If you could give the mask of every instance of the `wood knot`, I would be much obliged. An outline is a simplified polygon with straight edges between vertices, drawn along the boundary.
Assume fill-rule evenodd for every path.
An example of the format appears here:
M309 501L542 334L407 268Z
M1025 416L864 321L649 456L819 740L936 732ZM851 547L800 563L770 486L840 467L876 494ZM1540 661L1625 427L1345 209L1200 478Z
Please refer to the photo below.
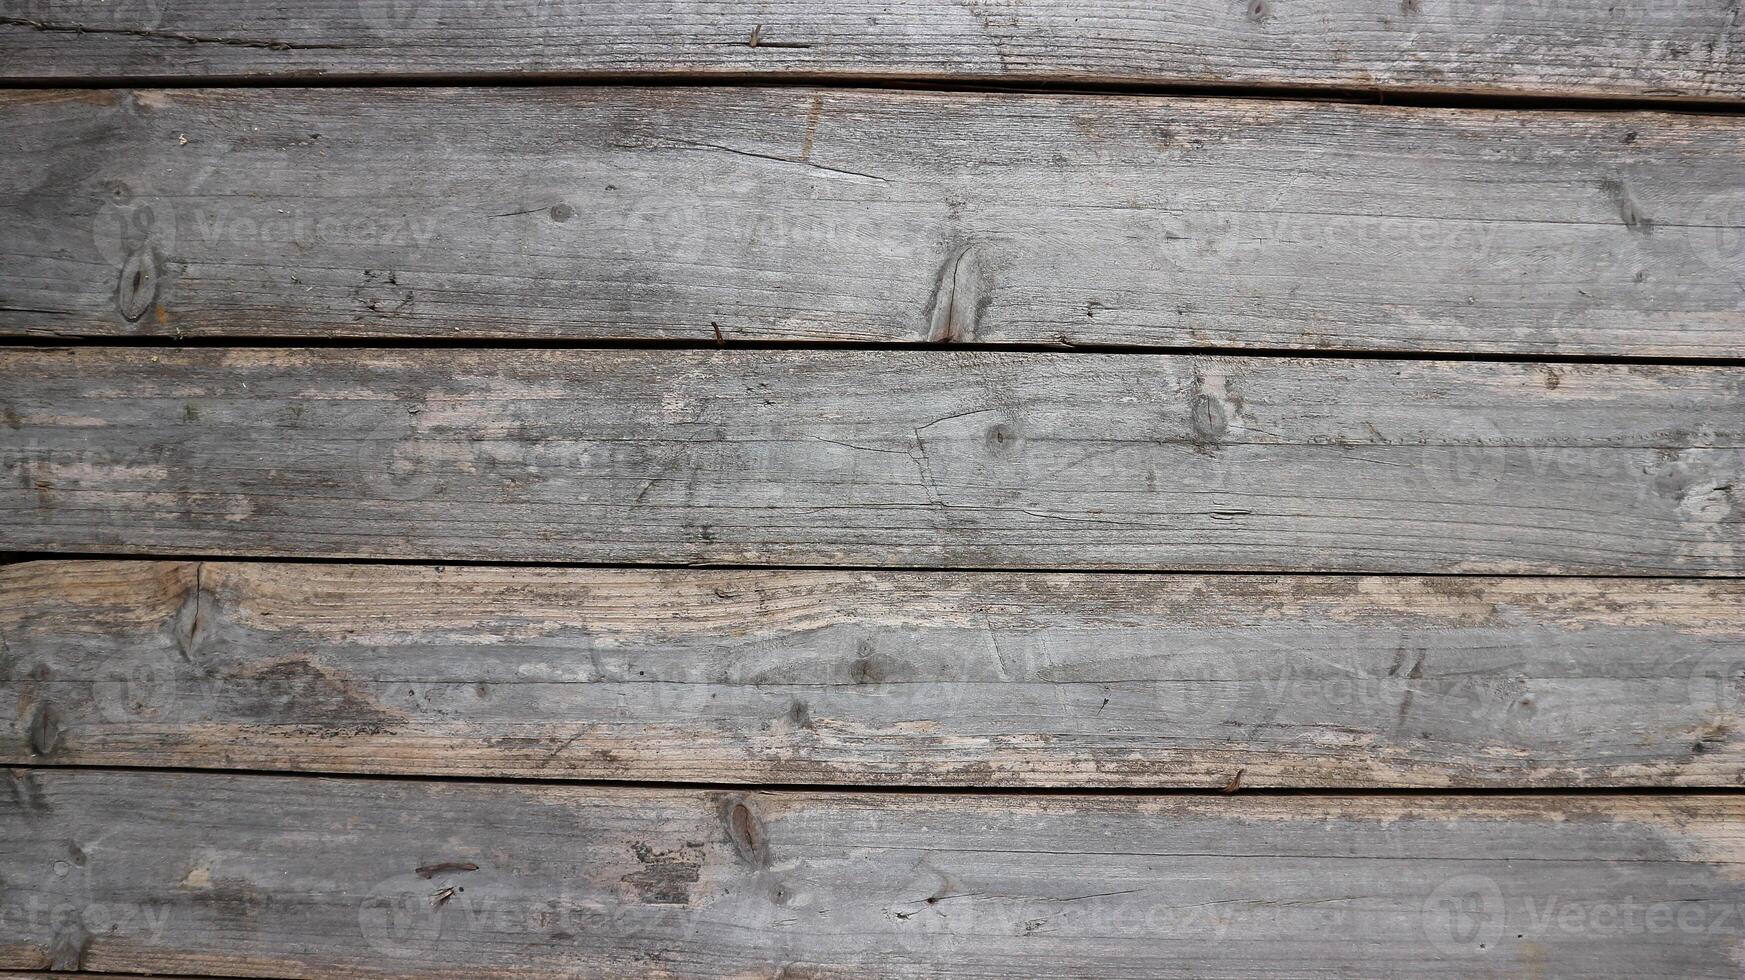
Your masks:
M153 306L158 291L159 275L158 265L152 249L146 245L128 256L122 267L118 283L117 300L118 310L127 322L136 322Z
M33 756L41 757L51 755L63 745L64 726L58 711L51 703L43 702L37 705L27 730L27 738L30 751Z
M862 639L856 645L855 658L850 667L850 679L856 684L879 683L885 679L885 671L878 661L876 649L870 640Z
M754 867L766 867L769 862L767 837L762 823L744 798L730 798L722 807L722 817L728 836L740 858Z
M197 660L213 629L217 616L216 602L204 583L205 574L203 563L196 563L193 568L192 581L175 616L174 626L177 648L183 660L191 663Z
M72 920L58 936L49 952L50 958L48 969L52 972L83 972L93 938L84 928L80 916L72 916Z
M1021 435L1016 426L1008 423L1000 423L988 428L986 435L986 443L990 451L999 454L1007 454L1016 449L1021 440Z
M1633 232L1646 233L1653 231L1654 221L1643 214L1637 202L1627 186L1622 181L1612 178L1603 178L1598 183L1600 188L1612 201L1618 212L1620 220L1625 228Z
M928 341L934 343L961 343L975 340L979 321L991 301L991 294L978 245L966 244L952 250L940 269L930 305Z
M1228 431L1229 423L1227 411L1218 399L1208 394L1200 393L1193 398L1190 414L1190 427L1192 438L1195 444L1201 446L1209 446L1219 443Z

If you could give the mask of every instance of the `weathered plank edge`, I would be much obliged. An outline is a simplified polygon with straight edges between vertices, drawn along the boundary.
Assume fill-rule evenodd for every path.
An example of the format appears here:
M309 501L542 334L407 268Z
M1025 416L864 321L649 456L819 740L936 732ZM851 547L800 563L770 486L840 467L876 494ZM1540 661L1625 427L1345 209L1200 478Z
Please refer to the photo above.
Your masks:
M1724 581L920 572L683 571L72 560L0 568L17 710L0 705L0 762L569 780L1028 788L1734 787L1745 775L1742 703L1726 680L1745 669L1745 583Z
M1726 368L972 352L324 349L0 348L13 424L2 433L4 536L14 549L89 554L276 556L581 563L1299 572L1737 576L1745 559L1736 537L1745 513L1745 419L1737 415L1745 374Z
M345 91L13 92L11 100L81 133L68 150L79 168L98 139L104 166L83 182L50 181L28 198L19 283L0 310L0 331L18 336L514 339L683 342L912 343L943 337L1042 347L1196 348L1595 357L1727 357L1745 313L1726 271L1739 264L1724 249L1745 201L1691 155L1723 158L1740 144L1736 126L1681 114L1518 113L1212 100L1078 99L1035 92L1001 103L979 94L786 89L723 91L621 88L600 92L378 89L347 112ZM585 147L560 177L530 136L526 193L480 186L476 168L421 157L431 133L410 137L392 125L418 97L488 99L564 121ZM1016 220L926 162L956 152L949 137L933 146L902 113L955 112L968 165L1017 190L1058 176L974 147L1009 138L973 125L976 99L1023 131L1026 104L1034 107L1035 138L1102 172L1116 187L1060 197L1073 219L1056 242L1057 218ZM372 212L350 192L325 201L299 192L296 175L356 157L373 132L461 189L449 204L409 201ZM1291 173L1301 162L1250 146L1263 125L1286 125L1279 138L1308 148L1330 173L1375 164L1370 186L1415 185L1416 134L1444 164L1422 193L1364 204L1363 187ZM709 146L747 155L711 164L708 192L677 210L708 206L707 221L677 223L657 202L663 181L692 189ZM1188 201L1174 201L1125 169L1140 160L1171 168L1191 152L1214 177L1184 181ZM814 150L849 171L887 171L896 184L843 189L799 163ZM1546 180L1519 184L1520 151L1492 159L1497 142L1547 143ZM240 111L262 115L271 155L242 146L223 120ZM975 300L929 322L946 270ZM1224 198L1251 181L1272 183L1271 205L1250 212ZM1569 282L1566 254L1594 254L1592 281ZM1427 297L1395 280L1402 265L1439 284ZM1345 160L1334 149L1367 132L1380 142ZM574 167L630 177L620 189L585 179ZM572 94L618 120L609 127L564 101ZM890 140L849 136L855 121L899 134ZM1464 187L1494 180L1506 198L1487 202ZM640 128L620 111L640 104L661 125ZM130 256L137 230L148 225L151 248ZM1162 237L1158 248L1134 251L1134 236ZM148 273L136 290L124 273L136 265ZM464 156L488 164L490 151L474 144ZM1268 266L1273 275L1243 278L1248 265ZM1168 147L1145 136L1162 125ZM64 230L42 210L67 213ZM1368 249L1379 236L1399 249Z
M1161 18L1132 3L1088 15L1072 3L1034 3L999 16L937 2L888 3L870 20L851 5L776 4L737 16L676 10L657 22L631 4L593 4L577 11L542 4L443 24L435 14L409 15L388 3L369 2L310 4L294 16L239 17L216 3L149 7L143 16L93 3L56 5L54 19L10 17L0 27L11 80L123 77L308 80L395 79L716 76L803 77L828 75L899 81L1101 84L1228 84L1397 91L1710 100L1740 98L1745 89L1726 69L1737 62L1725 11L1687 2L1658 9L1638 0L1597 13L1548 4L1403 6L1384 0L1357 5L1179 3Z
M1024 950L1047 971L1099 965L1112 976L1203 976L1214 959L1227 976L1274 976L1279 955L1320 953L1345 976L1368 964L1424 963L1424 975L1467 976L1484 964L1554 964L1592 976L1628 966L1689 976L1722 976L1739 961L1730 933L1664 929L1652 943L1582 915L1567 926L1541 909L1570 902L1691 904L1706 922L1737 914L1742 848L1740 795L1615 796L1134 796L766 792L27 769L0 773L10 788L0 805L21 820L20 854L65 873L7 882L21 902L61 902L69 915L30 919L30 931L2 953L11 967L63 966L179 972L201 967L272 975L287 968L474 977L482 967L527 975L618 975L652 946L677 958L657 961L678 975L780 975L783 964L816 964L827 977L872 968L912 976L921 965L989 968ZM1302 908L1292 914L1236 917L1236 943L1201 919L1113 924L1110 919L1187 899ZM464 913L547 909L554 892L593 911L570 930ZM1110 899L1095 917L1061 917L1047 936L1019 931L1039 904ZM406 908L440 909L451 929L384 932L380 916L402 897ZM115 901L137 914L119 936L86 928L86 909ZM963 927L942 931L906 921L949 897ZM1477 924L1438 899L1493 894ZM1317 914L1329 902L1344 914Z

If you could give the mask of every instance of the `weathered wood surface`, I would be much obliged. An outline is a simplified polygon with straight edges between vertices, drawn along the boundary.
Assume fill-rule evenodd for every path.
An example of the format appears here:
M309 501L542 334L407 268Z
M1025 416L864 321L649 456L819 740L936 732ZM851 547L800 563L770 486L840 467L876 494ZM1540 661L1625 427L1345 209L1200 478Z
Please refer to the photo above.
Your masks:
M0 933L0 966L263 975L806 977L914 976L1237 977L1460 976L1737 977L1745 835L1745 801L1738 797L1051 797L763 793L228 775L7 770L0 808L9 854L2 906L21 921Z
M1378 787L1729 786L1745 782L1740 735L1745 666L1745 583L1729 581L1457 579L1027 574L577 570L175 563L40 562L0 569L0 632L8 651L3 680L18 696L0 700L0 762L677 781L992 786Z
M1373 572L1740 574L1745 476L1745 371L1733 368L925 351L153 350L89 348L0 351L0 547L85 553L875 566Z
M839 91L613 89L17 91L0 98L9 138L0 145L0 206L12 219L0 245L0 331L34 335L506 337L889 342L941 341L1738 357L1745 328L1745 119L1657 113L1503 113L1218 100Z
M35 980L67 980L65 971L54 970L44 971L5 970L0 972L0 977L19 978L29 977ZM131 980L138 980L138 975L127 975L127 973L93 973L88 970L79 972L82 977L98 978L98 980L121 980L125 977ZM188 973L179 973L173 977L167 973L153 973L154 980L188 980Z
M1606 4L1511 0L1182 0L1176 2L1037 0L992 4L921 0L775 0L761 4L610 2L327 0L237 5L210 0L60 0L11 4L0 22L0 79L316 77L584 76L705 74L904 79L1211 84L1731 100L1745 96L1745 32L1738 5L1727 0L1623 0Z
M62 971L0 971L0 977L9 978L32 978L32 980L65 980L67 973ZM90 978L99 978L99 980L119 980L130 975L120 974L98 973L83 970L81 975ZM190 975L153 974L154 980L189 980ZM131 980L137 980L137 975L132 975Z

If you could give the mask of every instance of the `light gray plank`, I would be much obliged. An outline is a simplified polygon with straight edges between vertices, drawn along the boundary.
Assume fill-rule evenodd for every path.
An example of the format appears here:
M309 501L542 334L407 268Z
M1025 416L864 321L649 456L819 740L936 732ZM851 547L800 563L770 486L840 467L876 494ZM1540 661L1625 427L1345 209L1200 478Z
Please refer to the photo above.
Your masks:
M1730 581L1357 578L1031 574L573 570L514 568L70 562L27 563L0 570L0 633L9 651L1 676L18 697L0 700L0 763L242 768L386 774L763 783L1120 787L1371 787L1732 786L1744 782L1739 678L1745 677L1745 585Z
M10 770L0 804L10 858L0 896L22 923L0 933L0 966L272 975L794 977L930 976L1217 977L1485 976L1737 977L1744 803L1737 797L1052 797L758 793L239 776Z
M9 349L0 354L0 541L12 549L143 554L879 566L1369 572L1739 574L1745 455L1745 371L1734 368L967 352L119 349Z
M1216 100L779 89L581 89L16 91L0 99L10 138L0 148L0 205L13 219L0 245L0 331L30 335L491 337L876 342L952 341L1660 356L1737 357L1745 331L1745 120L1660 113L1508 113Z
M1737 5L1726 0L1624 0L1607 4L1501 0L1185 0L1164 4L1137 1L1021 0L996 4L919 0L778 0L752 5L717 2L485 2L405 3L398 0L316 0L238 5L209 0L60 0L9 5L0 28L0 77L11 79L370 76L708 74L863 78L1300 86L1424 91L1724 100L1745 96L1745 42Z

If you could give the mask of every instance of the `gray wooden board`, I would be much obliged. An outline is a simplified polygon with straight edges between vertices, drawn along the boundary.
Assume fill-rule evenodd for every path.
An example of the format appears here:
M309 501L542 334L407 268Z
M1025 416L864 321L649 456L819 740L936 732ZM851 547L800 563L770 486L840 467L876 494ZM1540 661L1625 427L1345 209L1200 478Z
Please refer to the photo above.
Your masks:
M1422 91L1735 100L1745 95L1745 26L1733 0L1621 0L1602 4L1528 0L1126 0L1021 0L997 3L936 0L773 0L752 5L720 2L617 2L329 0L239 4L209 0L25 0L7 5L0 27L0 79L404 77L701 74L912 79L1216 84L1394 89Z
M86 553L922 567L1708 575L1741 573L1745 468L1745 372L1742 368L938 351L84 349L0 351L0 547Z
M0 966L251 975L798 977L924 976L1225 977L1476 976L1737 977L1745 883L1745 801L1737 796L1595 797L1059 797L759 792L137 772L5 770L0 805L6 845Z
M865 342L959 341L1370 350L1739 357L1745 326L1745 119L1660 113L1521 113L1224 100L778 89L508 89L17 91L0 96L0 207L10 219L0 243L0 331L23 335L514 337Z
M18 697L0 699L0 762L668 781L997 786L1377 787L1730 786L1745 783L1740 735L1745 659L1745 584L1740 581L695 571L43 561L0 568L0 635L8 652L0 678Z

